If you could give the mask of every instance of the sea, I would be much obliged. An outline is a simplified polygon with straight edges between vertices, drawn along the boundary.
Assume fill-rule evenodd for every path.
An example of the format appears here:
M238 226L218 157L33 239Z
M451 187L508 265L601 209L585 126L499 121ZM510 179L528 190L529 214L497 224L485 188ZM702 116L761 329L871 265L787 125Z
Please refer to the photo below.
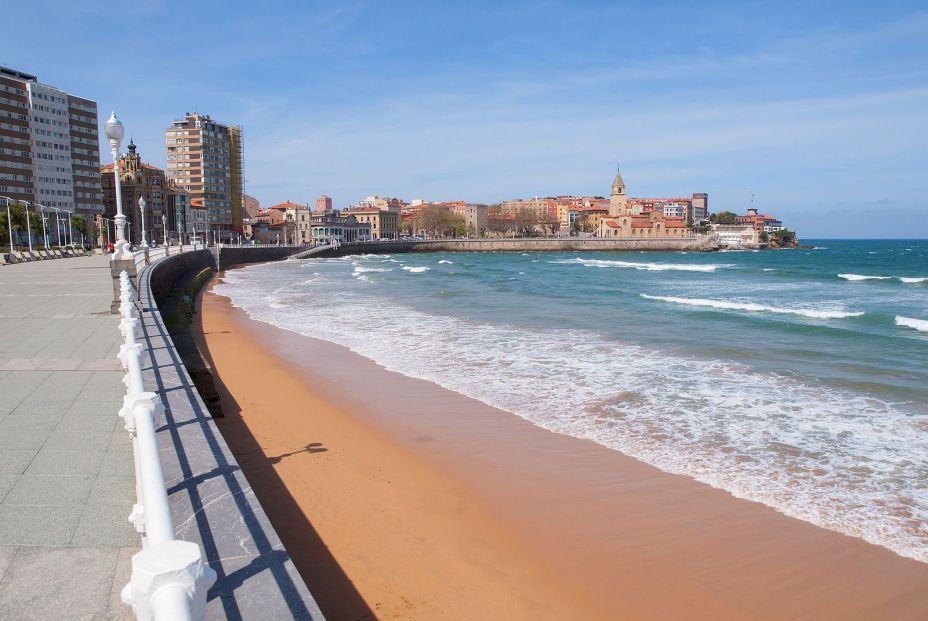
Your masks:
M216 290L257 320L347 347L395 372L430 381L519 416L547 430L593 441L672 473L681 474L828 529L854 536L928 563L928 241L804 241L812 247L781 250L716 252L501 252L368 255L275 262L229 271Z

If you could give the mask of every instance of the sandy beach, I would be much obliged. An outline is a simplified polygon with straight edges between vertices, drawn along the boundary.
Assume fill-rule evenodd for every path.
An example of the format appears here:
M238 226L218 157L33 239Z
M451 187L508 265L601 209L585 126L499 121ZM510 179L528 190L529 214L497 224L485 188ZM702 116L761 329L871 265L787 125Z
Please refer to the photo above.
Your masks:
M251 320L222 296L204 293L195 326L217 373L225 417L217 422L328 620L357 619L928 619L928 566L873 545L783 515L682 476L668 474L592 442L548 432L516 416L424 381L394 373L344 348ZM540 399L550 387L538 386Z

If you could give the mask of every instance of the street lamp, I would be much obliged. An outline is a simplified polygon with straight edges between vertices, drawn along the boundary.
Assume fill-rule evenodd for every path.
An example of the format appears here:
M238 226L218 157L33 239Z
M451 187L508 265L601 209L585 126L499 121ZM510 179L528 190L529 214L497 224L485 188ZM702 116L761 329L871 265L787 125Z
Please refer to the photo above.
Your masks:
M69 246L74 246L73 241L73 229L71 221L71 217L72 213L71 211L67 211L68 215L68 236L67 234Z
M117 212L114 221L116 225L116 240L113 260L123 260L132 258L125 235L126 218L123 212L122 205L121 186L119 170L119 147L124 135L124 128L121 122L115 117L115 112L111 112L111 116L105 124L105 133L108 139L114 164L114 177L116 200L116 208Z
M7 218L7 225L9 236L9 251L12 257L13 250L12 223L10 208L10 204L13 199L3 196L2 198L6 200Z
M138 203L140 209L141 225L142 247L148 247L145 225L146 220L145 215L145 210L146 202L143 196L140 196Z
M163 239L163 245L166 246L168 245L167 229L166 224L166 216L163 212L161 217L162 221Z
M48 238L46 226L46 217L44 214L44 210L45 206L40 203L33 203L39 207L43 230L44 245L46 250L48 249Z

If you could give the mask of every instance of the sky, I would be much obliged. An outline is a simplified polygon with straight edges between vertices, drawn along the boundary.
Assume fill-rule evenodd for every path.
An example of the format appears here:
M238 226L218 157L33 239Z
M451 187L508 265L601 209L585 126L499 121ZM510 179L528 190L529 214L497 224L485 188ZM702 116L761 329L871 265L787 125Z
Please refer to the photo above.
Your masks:
M148 163L165 167L164 128L193 110L244 128L246 192L268 205L288 200L311 204L320 193L332 196L338 208L370 195L492 203L514 198L562 195L607 195L618 163L630 196L681 196L707 191L710 210L744 212L752 203L807 238L928 238L928 4L921 1L750 2L440 1L239 2L203 1L195 3L142 0L115 3L34 1L4 4L0 15L28 37L6 37L0 52L0 65L37 75L40 81L98 102L101 124L114 109Z

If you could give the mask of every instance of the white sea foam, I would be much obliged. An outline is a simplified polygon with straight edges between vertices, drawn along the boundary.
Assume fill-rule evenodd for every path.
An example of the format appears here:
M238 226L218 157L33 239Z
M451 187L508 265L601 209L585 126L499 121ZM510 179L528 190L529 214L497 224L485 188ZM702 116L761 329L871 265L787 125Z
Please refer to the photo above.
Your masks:
M661 263L633 262L614 260L586 259L582 258L572 258L574 259L557 260L547 262L553 264L579 264L592 267L607 268L630 268L638 270L651 271L681 271L704 272L713 272L720 268L728 267L728 265L718 264L683 264Z
M453 264L453 261L443 259L438 261L439 264Z
M779 307L747 302L693 298L685 298L669 296L657 296L645 294L639 294L642 298L700 307L708 307L720 309L797 315L819 319L831 319L861 316L865 314L864 312L852 312L840 310L831 310Z
M259 320L340 344L407 376L422 378L516 414L546 429L600 443L671 472L685 475L799 518L891 549L902 555L928 562L928 494L928 443L926 414L866 395L720 361L700 360L653 351L586 330L520 327L427 313L384 296L375 285L365 286L344 277L347 265L319 265L325 273L317 282L274 294L275 286L293 279L290 265L275 263L231 271L215 290ZM570 390L549 391L539 400L537 386L570 386ZM289 304L271 307L272 295Z
M896 316L895 321L896 325L903 326L923 332L928 332L928 320L923 320L901 316Z
M773 268L763 268L763 270L761 271L768 272L772 272L777 270Z
M405 264L402 268L403 270L408 271L412 273L422 273L430 270L430 268L425 266L405 266Z
M881 280L889 280L893 278L892 276L881 276L863 275L848 273L844 274L838 274L837 276L846 280L851 281Z
M928 281L928 277L900 277L900 281L904 283L910 283L908 284L917 283L923 283Z
M393 270L393 268L385 268L369 267L356 265L354 268L354 274L369 273L379 273L388 272Z

